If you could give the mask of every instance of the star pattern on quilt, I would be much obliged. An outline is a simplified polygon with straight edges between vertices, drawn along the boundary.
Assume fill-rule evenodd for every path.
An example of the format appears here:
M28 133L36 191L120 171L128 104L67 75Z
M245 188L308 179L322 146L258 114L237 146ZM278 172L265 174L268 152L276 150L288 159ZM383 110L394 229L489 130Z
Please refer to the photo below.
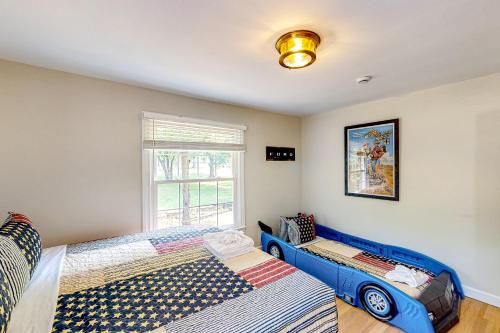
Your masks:
M204 309L221 303L225 300L237 297L254 289L254 287L229 269L213 255L208 258L119 281L69 294L59 296L53 328L53 332L142 332L154 330L168 323Z
M30 225L26 223L12 221L4 224L0 230L0 235L8 238L15 242L21 250L22 253L26 259L30 269L30 275L32 275L41 256L41 246L40 237L37 231Z
M178 241L193 238L203 236L204 234L222 231L218 228L209 228L207 229L199 230L195 230L187 232L179 233L158 237L150 238L149 241L155 246L161 244Z

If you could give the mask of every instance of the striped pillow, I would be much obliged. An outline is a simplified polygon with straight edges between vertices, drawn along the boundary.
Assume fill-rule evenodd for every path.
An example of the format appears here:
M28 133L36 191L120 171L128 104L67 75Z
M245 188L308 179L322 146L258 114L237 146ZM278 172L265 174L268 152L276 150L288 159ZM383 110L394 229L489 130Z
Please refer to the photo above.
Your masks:
M0 333L5 332L12 311L17 302L20 298L34 271L40 259L41 253L41 242L39 234L33 227L30 220L24 215L9 212L9 216L4 224L0 228Z

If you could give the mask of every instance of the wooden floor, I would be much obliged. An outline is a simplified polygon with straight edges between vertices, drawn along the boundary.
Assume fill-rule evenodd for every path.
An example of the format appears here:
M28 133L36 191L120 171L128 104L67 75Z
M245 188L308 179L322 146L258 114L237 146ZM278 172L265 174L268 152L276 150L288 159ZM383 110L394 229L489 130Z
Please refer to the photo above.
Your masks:
M462 303L460 318L460 322L451 329L448 333L500 333L500 308L477 301L470 298L465 298ZM366 312L350 305L337 298L337 302L339 321L339 333L390 333L403 332L398 329L375 319Z

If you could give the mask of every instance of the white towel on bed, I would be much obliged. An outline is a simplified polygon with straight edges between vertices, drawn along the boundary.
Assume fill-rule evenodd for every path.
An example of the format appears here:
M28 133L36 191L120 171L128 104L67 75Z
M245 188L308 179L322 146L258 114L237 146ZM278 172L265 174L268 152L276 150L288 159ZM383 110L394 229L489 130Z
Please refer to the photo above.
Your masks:
M244 235L242 231L234 230L224 230L226 231L215 233L210 233L203 236L205 246L208 250L221 259L225 259L244 254L253 250L254 242L250 237Z
M427 282L429 278L429 276L423 272L414 270L402 265L396 265L394 270L390 271L385 274L385 278L389 279L389 280L408 284L410 286L415 288Z

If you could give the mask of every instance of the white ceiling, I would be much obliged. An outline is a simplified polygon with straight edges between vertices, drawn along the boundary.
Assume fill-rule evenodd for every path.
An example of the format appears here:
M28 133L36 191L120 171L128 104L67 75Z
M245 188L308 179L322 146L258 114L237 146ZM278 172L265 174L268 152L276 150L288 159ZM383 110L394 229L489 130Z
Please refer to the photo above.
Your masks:
M208 99L285 113L303 115L479 76L500 71L500 0L323 0L308 1L250 0L92 0L0 0L0 58ZM316 31L322 38L316 63L302 70L287 70L279 66L274 43L281 34L295 28L306 28ZM374 80L369 85L359 86L354 80L361 75L374 75Z

